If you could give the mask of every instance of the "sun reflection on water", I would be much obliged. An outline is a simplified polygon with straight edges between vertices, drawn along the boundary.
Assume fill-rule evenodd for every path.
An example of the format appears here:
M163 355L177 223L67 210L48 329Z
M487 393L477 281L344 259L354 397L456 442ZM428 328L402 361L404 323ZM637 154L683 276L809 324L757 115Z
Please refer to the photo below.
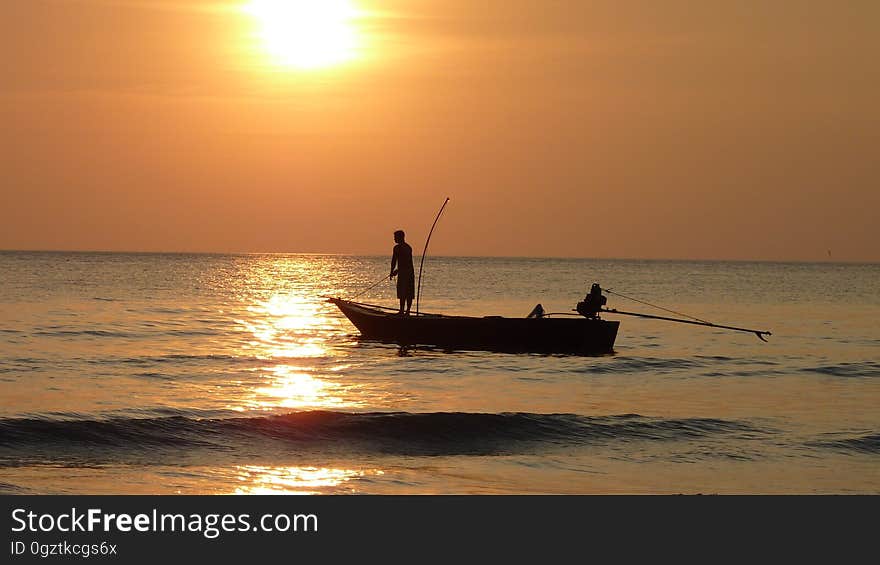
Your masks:
M282 467L248 465L235 467L238 480L245 483L235 489L234 494L317 494L337 492L353 493L358 491L352 482L363 477L384 475L384 471L377 469L368 469L358 470L303 466L286 466Z
M296 367L285 365L278 365L267 370L271 380L267 386L256 388L254 397L245 401L252 408L260 409L275 408L293 408L297 409L312 408L336 408L357 406L357 403L344 399L345 387L311 373L300 370Z
M243 296L236 323L241 331L236 355L255 361L251 370L258 378L246 380L246 389L231 408L239 411L285 409L336 409L344 407L359 407L360 403L350 400L357 395L359 386L343 382L341 371L350 365L342 361L347 354L344 348L334 347L333 340L344 334L339 316L333 316L324 301L318 295L332 290L315 287L316 282L328 280L332 267L328 262L285 257L258 263L249 273L253 288L258 289L257 293Z
M293 294L275 294L267 300L259 302L246 308L250 315L248 319L237 321L255 338L247 343L254 351L257 357L265 359L284 358L317 358L328 354L325 338L321 334L321 330L326 326L327 322L318 303Z

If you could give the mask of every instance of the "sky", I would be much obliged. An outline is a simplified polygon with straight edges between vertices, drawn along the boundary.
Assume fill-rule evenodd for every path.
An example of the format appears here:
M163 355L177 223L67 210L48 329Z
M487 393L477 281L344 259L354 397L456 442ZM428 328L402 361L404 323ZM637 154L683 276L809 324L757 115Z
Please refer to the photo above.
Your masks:
M402 228L418 253L443 199L452 199L430 242L432 254L457 255L824 261L880 261L880 32L880 2L796 0L480 0L294 0L295 11L272 12L275 0L4 0L0 6L0 157L3 170L0 249L245 252L390 253L393 230ZM314 6L340 6L337 14Z

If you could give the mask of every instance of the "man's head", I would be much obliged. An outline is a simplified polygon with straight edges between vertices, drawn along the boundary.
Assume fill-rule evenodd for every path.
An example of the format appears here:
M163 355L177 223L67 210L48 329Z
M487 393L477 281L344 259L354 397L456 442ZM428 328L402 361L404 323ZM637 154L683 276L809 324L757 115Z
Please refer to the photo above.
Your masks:
M403 243L405 240L405 234L403 230L398 230L394 232L394 241L397 243Z

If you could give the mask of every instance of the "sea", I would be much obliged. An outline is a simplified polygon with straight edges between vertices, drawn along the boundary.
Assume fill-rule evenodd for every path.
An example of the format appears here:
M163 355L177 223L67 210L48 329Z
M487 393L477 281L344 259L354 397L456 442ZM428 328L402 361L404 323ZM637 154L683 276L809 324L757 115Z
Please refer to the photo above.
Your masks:
M607 307L672 317L682 313L715 323L771 331L766 343L749 333L611 314L621 324L613 353L593 357L408 348L366 341L326 297L335 296L396 307L394 283L387 281L390 257L292 254L181 254L54 252L0 252L0 494L663 494L880 493L880 264L453 257L426 258L419 300L420 311L451 314L526 316L539 302L547 312L570 313L595 281L610 290Z

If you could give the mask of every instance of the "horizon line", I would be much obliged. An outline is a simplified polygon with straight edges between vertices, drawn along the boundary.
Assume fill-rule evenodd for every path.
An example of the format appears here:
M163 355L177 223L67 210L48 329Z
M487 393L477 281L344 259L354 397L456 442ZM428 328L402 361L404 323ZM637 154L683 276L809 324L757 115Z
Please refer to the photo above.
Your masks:
M778 263L799 264L816 263L833 264L878 265L880 261L862 260L829 259L743 259L670 257L660 258L636 257L618 257L531 255L464 255L432 254L431 257L439 258L508 259L547 259L570 260L613 261L679 262L719 262L742 263ZM262 251L179 251L135 250L124 251L118 250L84 249L0 249L0 253L47 253L145 255L205 255L246 256L250 255L311 256L386 257L385 253L308 252Z

